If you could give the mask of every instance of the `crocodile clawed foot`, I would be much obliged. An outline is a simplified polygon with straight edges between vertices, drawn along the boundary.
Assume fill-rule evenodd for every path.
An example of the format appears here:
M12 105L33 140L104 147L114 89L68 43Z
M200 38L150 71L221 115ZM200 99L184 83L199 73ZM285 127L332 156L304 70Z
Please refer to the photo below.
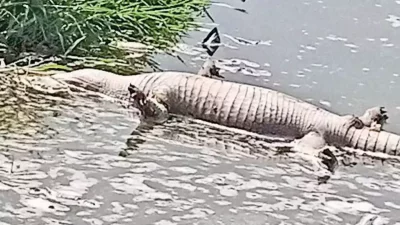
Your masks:
M380 124L375 121L373 123L372 121L370 128L368 128L372 131L374 131L378 132L382 130L382 124Z
M318 176L318 184L326 184L331 177L339 166L339 162L336 157L331 150L328 149L330 148L326 148L324 149L318 153L318 158L321 159L321 164L322 167L330 172L330 174L326 174L326 173L320 176Z
M134 108L138 108L141 113L143 119L148 123L153 123L160 124L166 121L169 116L167 107L164 103L167 96L164 89L160 89L153 90L149 97L141 90L134 85L130 84L128 89L130 96L130 101Z
M317 131L312 131L304 136L300 139L297 139L294 143L294 150L301 153L300 154L302 157L311 163L314 168L314 171L318 178L318 184L326 183L330 179L332 175L338 167L338 160L329 148L324 138L322 133Z
M320 151L318 156L322 159L322 163L326 166L327 170L331 172L332 173L334 173L336 169L337 169L339 164L337 159L335 155L334 155L332 151L327 148L325 148L321 152Z
M209 72L212 78L213 77L224 78L224 76L220 75L219 70L220 72L220 68L218 68L215 64L215 63L213 64L209 70Z
M219 74L220 68L219 68L216 66L214 61L210 59L208 59L202 66L198 73L198 75L206 77L215 78L219 78L223 79L224 78L223 76Z
M371 130L380 132L383 128L383 125L386 124L389 117L388 117L386 109L383 107L372 107L374 108L367 109L363 116L360 117L360 119L364 124L364 125L369 127L370 129Z
M145 118L153 117L154 115L154 110L151 106L150 102L152 99L147 96L144 92L134 85L130 84L128 88L130 98L130 102L132 106L140 110L142 116Z
M386 109L383 107L372 107L374 108L367 109L363 116L358 117L353 115L347 115L342 117L346 118L349 122L349 125L356 128L356 129L360 129L364 127L369 127L370 130L379 132L383 129L383 125L387 123L388 117Z
M134 85L130 84L128 88L129 94L129 99L133 106L141 111L141 112L143 116L145 108L147 101L147 96L143 93L144 92Z
M218 29L215 26L205 38L202 42L202 47L206 50L209 57L204 63L201 68L198 72L197 74L205 77L216 78L223 78L221 79L225 78L219 74L220 68L218 68L215 64L215 63L211 58L215 53L219 47L221 43L221 39L219 35Z
M318 176L318 184L322 184L327 183L327 182L335 172L339 166L339 163L337 158L330 149L326 147L327 148L324 148L320 151L319 152L317 156L320 160L320 164L321 168L326 170L329 172L327 173L323 173Z

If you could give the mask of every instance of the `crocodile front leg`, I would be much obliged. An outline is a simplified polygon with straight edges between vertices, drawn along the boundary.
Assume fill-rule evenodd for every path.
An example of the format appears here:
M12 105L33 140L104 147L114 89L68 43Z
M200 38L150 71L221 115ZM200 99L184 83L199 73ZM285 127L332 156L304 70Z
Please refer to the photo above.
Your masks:
M205 61L205 62L202 66L198 73L198 75L206 77L215 78L219 78L224 79L224 77L223 76L219 74L220 68L219 68L216 66L214 61L210 59L209 59Z
M140 111L143 116L146 114L146 110L147 96L138 88L134 85L130 84L128 88L129 96L129 101L132 106L140 110Z
M128 88L129 93L130 97L130 103L135 107L139 109L143 118L145 122L152 122L158 124L164 123L168 118L168 110L166 106L162 101L158 94L151 93L149 96L146 96L143 91L138 88L134 85L130 84Z

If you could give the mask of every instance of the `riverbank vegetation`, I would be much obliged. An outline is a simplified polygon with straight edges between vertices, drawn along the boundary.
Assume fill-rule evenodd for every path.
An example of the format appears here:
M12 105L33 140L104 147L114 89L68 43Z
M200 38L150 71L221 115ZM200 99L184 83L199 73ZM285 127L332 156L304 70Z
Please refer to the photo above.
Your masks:
M35 63L40 64L44 69L55 68L74 69L84 67L93 67L121 73L131 73L147 66L157 67L157 63L150 58L155 51L164 51L177 44L183 36L190 30L198 27L195 20L202 16L209 4L209 0L84 0L0 0L0 58L8 65Z

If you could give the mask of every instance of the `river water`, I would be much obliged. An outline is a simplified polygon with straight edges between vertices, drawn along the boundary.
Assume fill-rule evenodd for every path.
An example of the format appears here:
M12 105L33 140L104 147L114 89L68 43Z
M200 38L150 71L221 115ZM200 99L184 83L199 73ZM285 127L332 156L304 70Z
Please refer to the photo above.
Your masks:
M368 160L359 161L353 166L345 166L341 163L338 169L327 183L319 184L311 164L304 157L276 156L269 151L274 145L287 144L276 141L271 143L233 134L203 125L172 121L164 126L137 129L138 119L120 105L95 98L58 98L47 96L30 96L28 101L8 96L11 107L0 105L0 110L8 112L7 118L14 118L1 126L0 183L0 224L155 224L159 225L180 224L357 224L400 224L400 170L398 165ZM347 1L249 1L229 1L230 6L244 8L247 14L220 4L214 5L209 11L217 24L206 24L206 29L218 26L224 46L220 47L214 57L220 59L219 63L227 72L223 73L226 79L273 88L342 113L360 113L368 107L383 105L388 109L390 118L388 129L400 132L400 117L395 92L400 83L396 64L400 42L399 29L400 1L351 2ZM193 47L204 38L208 30L193 32L180 46L181 55L187 65L166 56L157 57L164 69L196 72L204 59L204 53ZM35 109L46 107L28 119L24 113L28 105ZM248 152L261 152L262 158ZM118 155L122 152L130 154L125 157Z
M219 48L214 58L225 60L222 64L232 67L244 60L241 65L247 69L236 73L228 72L224 74L227 79L272 88L320 105L342 114L350 113L361 114L368 108L376 106L385 106L390 114L388 129L400 132L400 106L397 95L400 85L400 67L398 63L400 56L400 1L360 1L352 2L340 0L336 1L248 1L244 2L238 1L225 1L234 7L246 9L247 13L237 11L219 4L212 7L209 11L216 24L208 24L206 28L218 27L224 46ZM194 54L190 57L197 64L186 66L177 60L164 59L161 67L173 70L184 70L196 72L199 66L197 52L191 48L186 54ZM190 45L195 44L203 39L208 31L194 32L184 41ZM238 43L235 38L249 40L251 43ZM208 23L212 22L208 19L204 19Z

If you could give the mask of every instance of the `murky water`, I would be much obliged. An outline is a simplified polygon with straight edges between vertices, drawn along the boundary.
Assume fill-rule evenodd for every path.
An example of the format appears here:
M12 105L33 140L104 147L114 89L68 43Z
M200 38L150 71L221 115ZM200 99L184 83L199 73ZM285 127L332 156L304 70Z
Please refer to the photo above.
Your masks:
M138 119L123 107L100 99L36 97L30 99L45 105L44 109L28 119L16 115L27 110L27 102L20 102L10 109L0 105L0 112L7 111L17 124L1 126L1 131L13 128L12 132L1 133L0 153L0 224L177 224L357 224L400 224L400 167L396 164L383 163L369 159L357 161L357 166L341 166L326 184L319 184L310 162L301 157L275 156L273 148L287 143L249 138L203 125L172 121L164 126L157 126L152 129L137 129ZM343 113L359 113L368 107L381 104L387 107L391 116L390 129L400 130L400 122L394 93L399 82L396 71L399 25L394 16L400 12L400 1L359 3L339 1L316 2L250 1L228 3L247 10L248 15L219 5L209 10L219 27L225 46L220 48L214 57L222 59L219 63L227 72L223 74L227 79L271 87L304 99L312 98L314 102ZM163 68L195 72L202 63L202 54L190 48L193 64L184 65L169 58L163 58ZM180 47L187 48L204 38L205 32L197 32ZM30 109L39 109L40 105L29 103ZM119 156L121 152L130 154L125 157Z
M397 213L400 207L400 168L396 165L376 163L367 166L360 162L354 167L341 167L326 184L319 184L311 164L302 157L274 157L270 148L286 142L251 139L244 141L247 136L236 136L232 133L202 124L172 120L164 126L137 129L138 123L137 118L125 109L113 103L82 98L68 99L52 98L52 107L36 115L38 119L32 121L43 126L26 126L25 131L34 128L41 132L20 134L10 132L3 136L0 168L0 221L4 224L153 224L354 224L362 219L374 218L377 224L393 224L400 219ZM254 147L266 157L255 157L249 154ZM126 157L118 156L122 151L130 154ZM240 146L239 138L244 142Z
M362 114L366 108L381 105L388 109L390 118L388 128L400 133L400 104L397 97L400 86L400 68L399 64L400 54L400 4L397 0L381 1L323 1L319 0L305 1L264 1L250 0L245 2L220 0L235 7L245 9L247 14L225 7L221 4L212 7L209 11L216 24L209 24L206 28L218 27L224 45L218 49L214 58L226 61L236 59L224 75L228 79L273 88L331 109L336 112ZM193 55L184 58L188 61L186 66L177 60L172 60L168 57L162 59L164 68L173 70L177 69L196 72L200 64L197 51L187 52ZM203 32L194 32L184 41L190 45L201 41L209 30ZM242 64L243 70L235 73L241 60L245 60ZM204 22L211 23L210 19L204 19ZM191 65L191 60L196 65Z

